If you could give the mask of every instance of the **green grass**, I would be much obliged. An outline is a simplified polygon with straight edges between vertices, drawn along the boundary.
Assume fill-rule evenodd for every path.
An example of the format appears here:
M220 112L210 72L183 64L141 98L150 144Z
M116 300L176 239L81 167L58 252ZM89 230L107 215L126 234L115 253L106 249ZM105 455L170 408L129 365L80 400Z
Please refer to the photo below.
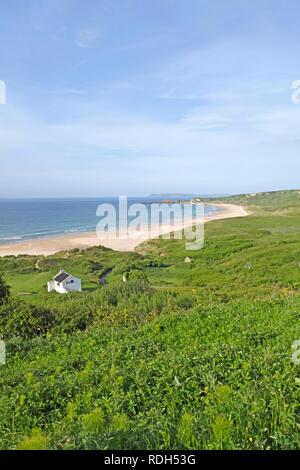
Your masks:
M228 305L198 305L193 312L170 314L136 329L115 327L113 331L108 327L93 327L84 333L68 338L61 337L33 340L25 352L20 348L8 357L7 369L1 377L1 387L7 392L0 404L3 449L16 445L36 428L42 429L52 448L103 448L225 448L229 449L296 448L300 445L297 423L300 390L296 383L300 370L290 362L291 344L295 337L300 337L299 301L288 304L278 299L272 302L257 302L249 306L239 302ZM101 410L102 419L96 432L83 426L87 415L97 409ZM115 433L113 424L117 416L126 416L126 429ZM192 429L182 430L182 419L187 413L192 419ZM229 431L223 422L231 425Z
M10 285L12 289L12 293L19 295L30 294L37 294L42 292L46 289L49 278L49 272L44 272L40 273L34 272L34 273L10 275L6 276L6 282Z
M50 281L57 272L34 272L26 274L21 274L7 275L5 278L6 282L11 286L11 290L12 294L22 297L25 300L29 302L35 302L39 303L47 290L47 282ZM82 287L83 291L90 291L96 289L98 285L97 281L87 280L84 281L84 282Z
M135 253L120 253L98 248L59 254L38 260L35 256L0 259L0 267L12 289L12 300L0 306L0 325L7 338L7 365L1 367L0 386L0 448L101 449L172 449L181 448L204 449L296 449L300 447L299 432L300 366L291 363L292 343L300 337L300 195L297 190L222 198L220 202L240 203L252 214L248 217L215 221L206 225L205 245L203 250L186 253L183 240L152 240L141 245ZM58 270L63 268L82 278L86 291L70 296L46 293L45 284ZM123 272L142 273L145 279L122 283ZM99 286L99 277L110 268L106 286ZM193 259L191 264L183 262L188 254Z
M22 296L25 301L44 304L45 300L50 296L45 296L47 289L47 282L52 279L59 270L63 269L82 279L82 285L83 291L92 291L99 288L99 279L103 273L113 268L119 269L120 273L116 275L113 272L107 279L108 283L112 278L112 282L122 277L121 273L130 267L139 256L134 253L119 253L100 247L83 251L77 250L62 253L47 257L27 256L7 257L0 260L0 274L2 270L6 282L11 286L12 293L18 296ZM55 296L61 300L61 296L58 294Z

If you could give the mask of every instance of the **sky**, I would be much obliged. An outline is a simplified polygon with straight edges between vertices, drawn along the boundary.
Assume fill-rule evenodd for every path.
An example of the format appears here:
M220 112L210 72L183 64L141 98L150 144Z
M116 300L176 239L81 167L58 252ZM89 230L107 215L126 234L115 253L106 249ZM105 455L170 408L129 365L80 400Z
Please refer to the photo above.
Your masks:
M0 104L0 197L54 197L136 195L159 193L226 194L300 188L300 106L292 103L292 82L300 79L300 32L299 23L300 5L298 0L123 0L11 0L0 4L0 79L6 84L6 104Z

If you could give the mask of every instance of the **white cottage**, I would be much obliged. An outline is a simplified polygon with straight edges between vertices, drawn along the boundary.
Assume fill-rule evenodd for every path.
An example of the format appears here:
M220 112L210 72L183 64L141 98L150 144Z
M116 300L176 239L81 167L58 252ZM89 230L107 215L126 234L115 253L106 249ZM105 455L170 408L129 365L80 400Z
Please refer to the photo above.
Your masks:
M56 291L57 292L62 294L66 293L77 292L81 292L82 288L81 287L81 280L62 270L53 278L53 280L49 282L48 283L48 292Z

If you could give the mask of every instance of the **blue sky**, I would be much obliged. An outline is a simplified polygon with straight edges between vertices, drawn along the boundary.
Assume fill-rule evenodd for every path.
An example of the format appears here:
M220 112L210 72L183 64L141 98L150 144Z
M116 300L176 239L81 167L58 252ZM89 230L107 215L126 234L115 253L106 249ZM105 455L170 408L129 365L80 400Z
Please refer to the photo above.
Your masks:
M163 192L202 193L235 193L300 187L300 107L291 103L291 83L300 78L300 33L299 22L300 6L298 0L90 0L84 2L80 0L11 0L1 4L0 55L0 79L5 81L7 89L7 105L0 105L0 197L140 195Z

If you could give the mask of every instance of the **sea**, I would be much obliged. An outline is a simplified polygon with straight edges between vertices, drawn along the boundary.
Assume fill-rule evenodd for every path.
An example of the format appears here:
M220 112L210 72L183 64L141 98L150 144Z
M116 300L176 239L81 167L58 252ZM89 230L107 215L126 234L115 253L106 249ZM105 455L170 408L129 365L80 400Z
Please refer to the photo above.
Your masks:
M0 199L0 244L9 244L41 238L47 238L74 233L94 232L100 219L96 214L98 206L102 204L110 204L115 208L117 215L119 212L119 199L115 197L101 197L99 198L68 198L36 199ZM148 208L150 213L151 204L164 202L161 196L153 196L149 197L128 197L128 208L133 204L143 204ZM205 204L204 210L205 215L211 215L220 210L216 207L209 204ZM177 202L177 199L168 197L168 202Z

